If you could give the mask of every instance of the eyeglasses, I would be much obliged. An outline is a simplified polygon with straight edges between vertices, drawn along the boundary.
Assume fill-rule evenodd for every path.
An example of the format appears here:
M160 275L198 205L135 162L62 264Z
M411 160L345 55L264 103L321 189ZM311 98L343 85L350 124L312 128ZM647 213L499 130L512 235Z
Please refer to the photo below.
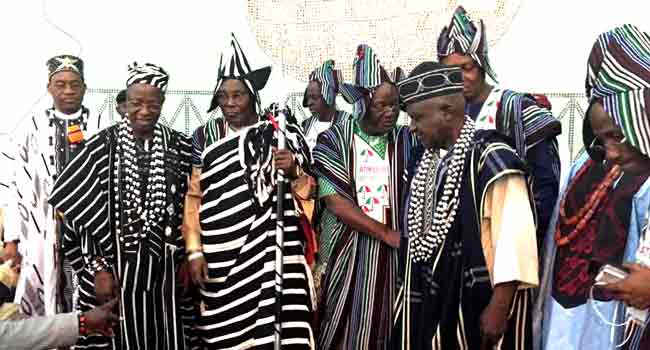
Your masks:
M408 98L418 94L425 89L434 89L442 87L446 85L458 85L463 84L463 75L461 71L454 70L452 71L427 75L415 80L405 82L398 87L401 98Z
M596 162L604 162L606 158L606 144L602 137L596 136L589 145L587 150L591 158ZM616 147L622 145L626 142L626 138L622 137L620 140L616 141L616 140L612 141L612 145Z
M155 103L149 104L138 101L127 100L127 109L132 109L136 111L139 111L146 107L148 110L154 113L160 113L162 108L162 104Z

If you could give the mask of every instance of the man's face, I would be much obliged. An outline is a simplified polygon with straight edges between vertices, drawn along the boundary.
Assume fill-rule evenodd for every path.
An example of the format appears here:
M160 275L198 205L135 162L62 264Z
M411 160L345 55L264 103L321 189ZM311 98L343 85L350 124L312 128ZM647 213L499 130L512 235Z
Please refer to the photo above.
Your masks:
M424 146L428 148L445 149L451 142L451 129L449 121L453 119L452 112L456 109L463 108L463 106L453 106L453 99L448 96L434 97L412 104L407 107L407 112L411 119L410 129L418 136Z
M381 133L386 133L395 127L399 113L399 95L396 87L389 83L382 83L375 91L367 112L365 118L368 118L367 122L377 131Z
M595 138L590 146L592 150L600 148L601 153L604 148L605 157L608 161L620 166L623 171L632 175L641 175L650 174L650 159L628 143L624 142L624 136L620 128L616 126L603 107L601 103L597 102L589 109L588 121L591 125Z
M222 83L217 92L217 99L219 107L222 109L226 121L231 125L235 127L240 127L245 126L246 119L251 113L255 114L251 109L251 96L246 86L242 81L235 79L227 79Z
M462 69L464 86L463 90L463 94L466 100L474 102L480 95L481 88L484 82L485 76L479 65L475 62L471 56L455 53L445 57L441 60L441 64L458 66Z
M63 113L70 114L77 112L81 107L86 88L85 84L77 73L69 71L62 71L52 75L48 84L47 89L53 99L55 108Z
M127 113L131 126L135 130L148 132L152 131L160 116L163 102L162 94L160 89L148 84L134 84L129 87L127 91Z
M126 118L127 110L127 101L119 103L116 106L116 112L120 115L122 119Z
M328 106L323 96L322 96L320 83L316 81L310 81L307 88L306 95L306 102L307 106L312 114L323 116L328 112Z

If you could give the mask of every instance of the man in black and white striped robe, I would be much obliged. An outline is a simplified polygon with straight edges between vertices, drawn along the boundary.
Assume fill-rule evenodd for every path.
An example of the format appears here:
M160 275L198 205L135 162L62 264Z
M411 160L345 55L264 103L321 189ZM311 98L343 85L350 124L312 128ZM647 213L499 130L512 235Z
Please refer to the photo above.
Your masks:
M164 98L167 74L161 68L151 65L131 66L128 83L128 119L103 131L88 141L85 148L62 173L55 184L49 202L65 217L66 223L81 236L86 275L81 282L82 293L96 304L116 296L120 298L119 312L123 320L112 341L114 349L141 349L170 350L185 349L187 345L180 309L180 295L177 291L176 271L184 258L184 244L180 230L184 201L190 169L191 141L187 136L157 123Z
M314 337L311 325L314 303L310 270L305 259L305 237L299 222L289 184L285 181L284 210L284 254L283 291L281 300L276 300L275 289L276 213L277 187L272 180L276 175L276 168L270 166L273 129L271 122L263 121L234 135L215 142L204 151L201 187L204 191L200 215L202 248L208 267L208 277L201 292L203 306L199 323L199 328L207 349L272 349L274 340L274 314L278 302L282 305L282 349L313 349ZM309 150L297 125L288 125L286 133L288 145L298 165L303 166L309 163Z

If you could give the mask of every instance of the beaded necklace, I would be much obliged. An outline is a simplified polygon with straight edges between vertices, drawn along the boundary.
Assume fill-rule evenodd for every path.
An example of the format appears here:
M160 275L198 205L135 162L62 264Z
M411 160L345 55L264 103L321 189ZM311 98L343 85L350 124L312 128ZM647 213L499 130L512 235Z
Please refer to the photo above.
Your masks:
M439 168L435 152L431 150L426 150L414 177L411 187L411 196L407 216L407 224L409 235L410 249L413 253L412 258L414 262L424 262L430 260L434 251L442 245L454 221L460 200L460 193L461 179L467 154L470 150L475 131L475 123L467 116L458 140L446 157L450 157L450 162L443 187L442 195L439 199L435 194L435 179L443 174L435 169ZM435 201L435 208L432 221L428 222L421 219L429 217Z
M151 146L149 151L145 142L145 151L151 152L151 161L149 165L146 190L143 203L141 190L143 184L136 158L136 141L131 126L125 121L119 125L117 144L116 164L114 168L115 210L120 213L120 205L126 213L134 213L138 215L126 215L127 221L124 225L120 225L120 215L116 219L116 232L126 247L137 244L138 240L145 238L152 232L154 226L158 226L163 218L163 210L166 200L166 187L163 139L162 129L159 125L155 125ZM120 175L123 176L122 188L125 198L124 203L120 199ZM142 228L139 233L134 230L135 224L142 220ZM121 228L126 228L125 233Z
M574 217L567 217L566 212L566 194L560 203L559 216L559 220L562 224L569 225L575 225L574 229L566 236L562 236L560 229L560 224L556 229L555 236L555 240L558 247L565 246L575 239L584 229L595 213L603 199L607 194L614 182L621 176L622 172L619 166L615 165L609 171L603 180L598 186L595 191L591 193L585 205L578 212ZM566 193L571 193L578 182L590 167L592 160L581 168L571 182Z

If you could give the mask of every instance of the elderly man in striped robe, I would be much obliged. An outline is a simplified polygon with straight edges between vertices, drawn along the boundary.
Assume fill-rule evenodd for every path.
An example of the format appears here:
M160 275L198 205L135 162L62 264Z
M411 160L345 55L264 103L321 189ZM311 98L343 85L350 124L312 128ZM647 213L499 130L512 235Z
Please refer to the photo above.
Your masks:
M407 126L396 126L399 110L397 90L372 49L366 45L360 45L355 62L355 86L345 85L344 97L355 104L355 117L342 121L319 135L314 152L314 172L318 175L319 197L326 207L321 219L319 270L324 272L321 282L320 327L319 346L323 349L389 349L392 324L392 309L397 290L400 205L405 188L403 181L405 170L417 141Z
M532 288L538 284L538 269L534 217L524 165L507 138L493 130L479 130L464 110L462 69L431 62L423 62L398 84L401 100L412 120L412 127L426 149L414 174L407 199L405 227L408 243L399 247L405 254L405 282L398 299L396 349L412 350L427 349L532 349L531 320ZM445 156L438 161L436 151L447 150Z
M151 64L139 65L135 62L129 69L127 84L127 119L103 131L89 140L84 150L69 164L56 181L49 201L82 238L82 253L88 274L82 283L83 291L100 304L114 297L120 297L119 313L123 320L112 341L113 349L156 349L169 350L184 349L186 345L176 290L176 271L184 256L184 243L180 232L184 200L190 169L191 143L188 137L158 123L169 77L163 69Z
M281 328L282 349L314 349L314 336L311 324L314 307L311 274L305 258L306 242L287 180L284 184L283 213L284 233L282 294L279 299L275 292L277 205L277 171L282 168L290 180L296 177L310 164L309 150L299 126L294 121L288 123L284 132L288 149L275 150L277 134L273 123L261 115L259 92L265 85L270 73L270 67L252 69L234 34L229 47L221 58L216 85L210 110L220 108L225 116L210 121L195 131L193 139L193 162L192 197L188 197L184 227L192 280L199 287L200 311L198 331L205 349L274 349L275 330ZM277 310L281 310L280 320L276 318Z

